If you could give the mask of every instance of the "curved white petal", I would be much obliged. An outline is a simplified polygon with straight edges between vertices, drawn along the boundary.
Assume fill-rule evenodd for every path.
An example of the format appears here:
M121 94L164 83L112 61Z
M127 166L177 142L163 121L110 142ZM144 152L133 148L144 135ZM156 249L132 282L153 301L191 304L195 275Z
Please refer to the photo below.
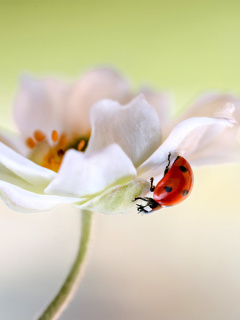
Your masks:
M195 151L193 154L189 155L188 159L192 165L198 166L199 165L206 165L214 163L215 164L234 162L240 162L240 144L237 139L237 135L239 130L239 126L237 126L233 128L226 128L225 130L204 146Z
M25 190L26 190L37 193L43 193L43 189L41 185L38 186L34 185L33 185L15 174L14 172L10 170L0 163L0 180L11 184L19 187Z
M86 151L88 153L93 153L102 149L112 143L118 143L124 151L136 166L138 166L152 154L160 144L161 140L161 129L159 120L156 112L152 106L148 104L148 103L143 95L139 95L128 104L124 106L115 101L105 100L100 101L93 106L90 113L92 132L88 147Z
M90 132L89 111L93 104L102 99L112 99L124 103L130 99L129 85L123 77L114 70L107 68L97 68L88 72L72 86L68 100L68 109L65 115L66 126L74 133L79 136L88 134Z
M48 169L42 167L36 164L17 153L2 143L0 141L0 164L2 165L15 174L31 184L40 187L46 187L49 183L56 175L56 173Z
M136 176L136 170L131 161L118 145L113 144L100 151L100 152L89 155L72 149L68 151L64 157L63 162L56 177L45 190L45 193L52 194L78 196L78 197L82 196L91 195L102 191L108 187L117 183L123 183Z
M39 194L25 190L15 185L9 183L5 181L0 181L0 198L2 198L9 207L15 210L23 212L37 212L49 210L55 206L59 204L70 203L75 203L81 199L76 198L64 197L52 195Z
M225 109L227 104L231 104L234 105L235 109L234 113L234 117L239 123L240 121L240 98L237 96L230 94L224 94L213 92L210 93L201 95L191 106L191 107L186 110L177 120L179 122L187 118L194 117L211 117Z
M204 149L209 143L214 142L214 139L218 137L221 138L221 135L224 129L228 127L232 127L234 122L233 118L217 118L198 117L194 118L190 118L179 123L172 131L168 137L164 142L149 159L138 168L138 175L147 179L153 175L159 175L164 169L167 163L168 152L171 152L173 158L179 155L183 156L187 158L192 154L192 155L200 149ZM221 143L220 139L218 143Z
M81 209L84 209L106 214L112 214L127 213L131 212L133 213L137 213L136 203L132 201L137 197L145 195L149 190L150 183L145 180L141 179L135 179L122 186L115 186L112 188L110 188L103 193L86 202L81 204L76 203L75 206Z
M172 103L171 102L171 96L168 94L161 92L155 92L151 90L151 89L147 87L144 87L139 90L140 93L144 94L145 97L149 104L153 106L155 109L157 113L161 124L163 132L164 130L164 126L169 122L171 110Z
M164 127L163 138L165 140L173 128L180 122L186 119L193 117L214 117L217 113L220 117L223 110L227 110L229 105L233 105L234 109L234 117L238 123L240 120L240 98L234 95L230 94L226 94L214 92L208 92L210 93L203 94L194 101L189 108L188 108L177 117L173 119Z
M14 118L18 128L22 135L26 138L32 135L35 130L42 130L50 139L52 130L62 131L63 122L61 121L64 119L63 112L66 105L66 99L68 94L69 88L66 84L59 80L50 78L40 79L35 79L25 75L22 79L20 89L17 95L14 106Z
M27 147L22 138L18 134L11 132L7 131L6 129L0 128L0 141L15 151L19 153L24 156L28 156L26 155L30 152L29 151Z

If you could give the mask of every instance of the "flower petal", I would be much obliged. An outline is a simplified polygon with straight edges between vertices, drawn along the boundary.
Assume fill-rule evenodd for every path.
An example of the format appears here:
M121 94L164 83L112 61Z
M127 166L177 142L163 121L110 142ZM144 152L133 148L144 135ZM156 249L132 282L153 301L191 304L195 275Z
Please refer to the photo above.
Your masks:
M238 125L237 127L231 128L227 128L220 134L204 146L195 151L193 154L189 155L188 159L192 165L206 165L214 163L216 164L234 162L240 162L240 145L237 140L237 136L239 129Z
M37 212L49 210L55 206L59 204L69 203L73 203L79 201L79 199L58 196L39 194L25 190L15 185L9 183L5 181L0 181L0 198L2 198L9 207L15 210L23 212Z
M171 109L171 96L168 94L160 92L155 92L151 90L151 89L147 87L144 87L139 90L144 95L149 104L153 106L155 109L157 113L161 124L163 132L164 130L164 125L165 125L169 122Z
M77 196L77 197L95 194L117 183L123 183L136 176L136 170L131 161L118 145L114 144L109 146L97 153L89 155L72 149L68 151L64 157L63 162L56 177L45 190L45 193L50 194L66 195Z
M31 184L25 180L18 176L12 171L10 170L0 163L0 180L14 185L26 190L37 193L43 193L43 188L40 187L42 186L35 186Z
M0 131L0 141L15 151L19 153L24 156L28 156L27 155L29 151L26 145L21 137L17 134L9 131L5 129L1 128Z
M100 101L93 106L90 113L92 132L88 147L86 151L88 153L93 153L102 149L112 143L118 143L124 151L136 166L140 165L144 161L154 152L159 145L161 140L161 129L159 120L156 112L152 106L148 104L148 103L143 95L139 95L128 104L122 107L117 101L105 100Z
M69 87L60 80L48 78L42 79L35 79L28 76L23 76L21 83L21 87L16 98L14 108L14 117L18 128L22 135L26 138L33 135L33 132L38 129L42 131L50 138L51 136L52 130L62 131L62 123L64 107L66 106L66 100L69 88Z
M213 92L210 93L201 95L192 105L189 109L180 116L177 120L179 122L187 118L194 117L211 117L216 113L221 112L223 108L224 109L227 104L231 104L235 106L234 117L239 123L240 121L240 98L234 95L230 94L221 94Z
M221 133L228 127L232 127L234 122L233 118L217 118L197 117L195 118L190 118L179 123L172 131L169 136L164 142L149 159L138 168L138 175L142 177L148 178L154 175L158 175L162 172L167 163L168 154L170 151L172 155L172 159L179 155L184 156L188 159L190 155L198 151L198 149L204 149L210 142L214 142L214 138L221 137Z
M2 143L0 141L0 164L2 165L12 172L26 181L31 184L40 187L38 188L43 188L47 186L51 180L55 177L56 173L48 169L41 167L17 153Z
M68 111L65 116L66 116L66 124L73 132L79 136L84 135L90 132L89 111L92 105L99 100L104 99L111 99L119 101L124 103L130 99L129 85L125 79L120 76L117 72L111 69L107 68L98 68L92 70L88 72L78 81L73 85L69 96L68 105Z
M146 180L140 179L135 179L122 186L116 186L105 191L105 192L82 204L75 204L75 206L81 209L84 209L106 214L110 214L129 213L130 211L137 212L136 206L133 200L137 197L145 194L149 192L149 188L150 184Z

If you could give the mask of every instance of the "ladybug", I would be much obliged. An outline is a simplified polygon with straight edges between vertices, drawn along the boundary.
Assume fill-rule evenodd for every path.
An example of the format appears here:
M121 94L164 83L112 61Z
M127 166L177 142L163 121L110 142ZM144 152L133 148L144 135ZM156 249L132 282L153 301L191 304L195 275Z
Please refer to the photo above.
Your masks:
M146 201L146 205L141 205L137 204L137 208L138 212L145 213L149 213L160 209L164 207L175 205L181 202L186 199L189 195L192 189L193 185L193 172L191 167L187 160L180 156L177 157L170 168L170 161L171 153L169 153L168 158L168 163L165 169L163 178L160 180L156 186L153 186L153 178L150 179L151 186L150 187L150 191L153 192L153 198L145 197L146 198L138 197L132 201L141 200Z

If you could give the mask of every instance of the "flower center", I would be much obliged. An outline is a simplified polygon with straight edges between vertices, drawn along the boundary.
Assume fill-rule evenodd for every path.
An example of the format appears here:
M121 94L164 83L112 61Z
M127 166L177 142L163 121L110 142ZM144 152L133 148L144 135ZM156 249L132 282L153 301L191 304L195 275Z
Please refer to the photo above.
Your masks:
M44 167L57 172L59 169L63 159L65 152L69 149L75 149L83 152L86 148L89 140L89 136L85 137L75 138L68 139L66 134L62 133L61 135L55 130L52 131L51 139L52 145L47 142L46 135L40 130L36 130L33 134L33 136L26 139L26 144L32 151L30 155L31 160Z

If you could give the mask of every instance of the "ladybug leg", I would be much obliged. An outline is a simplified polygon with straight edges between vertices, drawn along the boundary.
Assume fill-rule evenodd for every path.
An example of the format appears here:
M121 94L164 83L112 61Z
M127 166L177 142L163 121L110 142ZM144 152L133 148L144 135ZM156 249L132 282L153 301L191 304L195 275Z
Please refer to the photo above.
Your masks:
M138 213L146 213L144 214L149 213L148 211L144 209L146 207L138 204L137 205L137 209Z
M150 179L151 186L150 187L150 191L153 192L155 188L155 186L153 186L153 183L154 179L152 176Z
M168 163L164 171L164 176L165 176L169 169L170 163L171 152L169 152L168 157Z
M133 200L133 201L140 200L146 201L146 205L141 205L137 204L137 208L138 212L145 213L145 214L148 213L153 212L151 211L159 206L159 205L153 198L145 197L146 198L138 197ZM149 210L146 210L147 209Z
M152 198L149 198L145 197L147 198L137 197L133 200L131 201L133 202L137 200L142 200L147 202L150 200L147 200Z

